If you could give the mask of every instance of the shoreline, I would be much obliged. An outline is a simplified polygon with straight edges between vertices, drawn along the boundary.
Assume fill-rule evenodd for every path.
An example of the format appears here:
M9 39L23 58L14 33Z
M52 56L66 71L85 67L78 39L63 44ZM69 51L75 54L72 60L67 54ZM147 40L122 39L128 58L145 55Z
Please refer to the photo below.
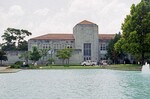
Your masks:
M0 73L14 73L18 72L22 70L62 70L77 69L104 69L113 70L128 71L141 71L142 66L138 65L128 64L117 64L119 65L114 65L100 66L66 66L68 67L64 66L39 66L36 68L25 68L17 69L8 67L10 66L4 67L0 67Z

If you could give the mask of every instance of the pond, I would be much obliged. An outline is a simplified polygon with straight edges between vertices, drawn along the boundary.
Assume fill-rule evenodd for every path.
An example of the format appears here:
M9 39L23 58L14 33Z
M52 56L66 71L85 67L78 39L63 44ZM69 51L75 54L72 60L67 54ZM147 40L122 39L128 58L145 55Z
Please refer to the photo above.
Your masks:
M139 71L121 71L113 70L93 69L76 69L72 70L23 70L19 72L16 73L0 74L0 99L150 99L150 75L148 74L143 74Z

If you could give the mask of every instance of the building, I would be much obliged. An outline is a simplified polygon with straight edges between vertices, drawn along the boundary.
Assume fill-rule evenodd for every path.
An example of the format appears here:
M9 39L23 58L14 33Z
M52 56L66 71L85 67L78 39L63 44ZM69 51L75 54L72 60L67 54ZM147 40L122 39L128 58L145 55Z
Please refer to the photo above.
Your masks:
M75 64L80 63L85 60L90 60L97 61L106 59L107 47L108 44L110 40L114 38L115 34L99 34L98 25L89 21L85 20L75 25L73 29L73 33L67 34L69 33L63 34L52 34L52 33L32 38L28 41L28 50L31 51L33 46L37 46L39 50L40 49L46 49L50 48L54 53L51 53L54 55L47 55L47 57L52 57L56 60L54 61L59 64L61 61L55 56L57 51L57 50L67 48L69 47L74 49L74 51L71 58L70 59L70 63Z

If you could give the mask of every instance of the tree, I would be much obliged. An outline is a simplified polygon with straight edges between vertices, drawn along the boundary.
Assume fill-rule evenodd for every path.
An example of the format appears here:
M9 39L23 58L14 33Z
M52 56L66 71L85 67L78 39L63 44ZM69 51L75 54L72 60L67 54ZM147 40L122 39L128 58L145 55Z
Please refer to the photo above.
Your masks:
M2 46L2 50L9 51L10 50L14 50L12 51L16 50L16 47L14 42L13 43L9 43L5 44L7 43L4 44L3 42Z
M106 53L107 58L108 58L114 62L112 63L117 63L118 61L118 59L123 58L124 55L122 50L118 51L119 50L115 50L114 46L117 41L121 38L121 34L119 31L119 33L115 35L114 39L113 39L109 42L107 50L107 55Z
M56 61L52 58L49 58L48 60L51 65L54 61L55 62Z
M27 50L27 44L24 39L25 39L26 36L28 36L32 35L32 33L27 31L27 30L11 28L7 28L7 30L5 30L4 35L3 33L2 37L5 42L4 44L3 42L3 47L4 45L3 50L16 50L18 48L20 50ZM26 44L25 48L23 47L18 46L17 48L17 45L23 45ZM21 49L22 48L24 49Z
M28 49L28 42L24 40L25 41L20 41L18 44L18 48L16 48L20 51L27 51Z
M30 57L30 51L26 51L26 52L20 55L19 58L22 59L28 64L28 61Z
M131 6L130 15L127 15L122 26L123 35L121 39L115 44L116 49L122 49L127 52L133 55L139 55L141 56L141 60L142 64L144 63L145 59L145 54L150 53L150 21L150 0L143 0L138 4L136 5L134 4Z
M0 50L0 65L2 65L2 61L7 61L8 60L6 54L3 50Z
M71 58L73 50L74 49L70 48L65 49L67 50L67 53L66 53L68 57L67 56L68 63L69 65L70 56Z
M40 53L42 58L43 56L43 62L45 58L46 55L47 57L48 51L51 49L40 49Z
M32 51L30 53L30 60L34 61L32 62L34 63L40 59L41 57L40 53L37 48L37 47L34 46L32 49Z
M67 48L59 50L57 52L56 58L57 56L60 60L61 58L64 65L64 61L67 59L68 60L68 64L69 64L69 60L71 56L72 52L72 49L70 48Z

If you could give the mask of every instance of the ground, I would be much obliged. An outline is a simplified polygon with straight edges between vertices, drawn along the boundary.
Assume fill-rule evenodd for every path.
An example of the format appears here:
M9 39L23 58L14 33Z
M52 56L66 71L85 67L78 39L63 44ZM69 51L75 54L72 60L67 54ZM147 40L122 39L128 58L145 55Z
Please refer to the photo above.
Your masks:
M57 66L59 65L55 66L57 65L53 66L55 65L51 66L53 65L49 66L33 66L29 68L25 68L26 69L109 69L116 70L131 71L141 71L142 66L141 65L133 64L116 64L118 65L114 65L100 66L74 66L64 65L66 66L61 65ZM14 69L7 67L0 67L0 73L14 73L20 71L21 69ZM22 70L23 69L24 69L23 67Z
M141 71L142 66L140 65L138 65L134 64L136 65L130 64L118 64L116 65L99 66L67 66L69 67L65 66L40 66L41 69L110 69L117 70L132 71Z
M22 69L13 69L8 67L10 66L5 66L7 67L0 67L0 73L14 73L20 71Z

